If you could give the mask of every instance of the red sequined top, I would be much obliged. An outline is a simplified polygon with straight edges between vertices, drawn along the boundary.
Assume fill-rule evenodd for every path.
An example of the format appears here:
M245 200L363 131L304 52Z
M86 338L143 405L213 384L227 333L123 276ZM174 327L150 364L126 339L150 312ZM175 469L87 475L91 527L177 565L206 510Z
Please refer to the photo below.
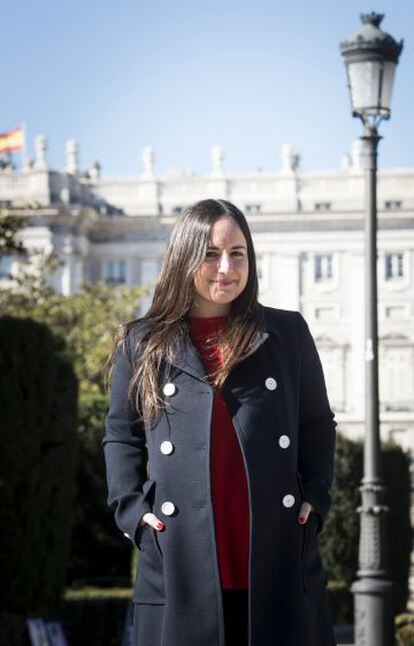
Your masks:
M249 507L247 478L241 449L226 402L220 391L216 389L214 395L211 432L211 460L210 465L212 496L215 524L217 551L222 588L231 588L248 589L249 521ZM202 359L208 375L223 361L218 343L207 349L204 344L205 339L226 325L227 316L217 316L213 317L188 317L189 334Z

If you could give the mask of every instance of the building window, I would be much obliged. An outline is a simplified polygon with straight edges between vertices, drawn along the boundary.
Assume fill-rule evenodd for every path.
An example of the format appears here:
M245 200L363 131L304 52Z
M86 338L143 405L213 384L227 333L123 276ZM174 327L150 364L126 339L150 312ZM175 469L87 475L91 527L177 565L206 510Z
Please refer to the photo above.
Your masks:
M395 411L413 410L414 406L414 373L412 369L414 357L414 349L408 340L401 339L400 345L388 345L386 339L380 343L379 350L380 375L379 379L380 397L382 410Z
M402 201L394 200L395 201L389 200L391 201L385 201L385 210L397 210L402 208Z
M332 278L332 255L315 255L315 281L321 281L328 280Z
M251 214L249 215L255 214L259 214L261 211L261 205L259 204L248 204L245 206L245 210L246 214Z
M403 274L403 253L389 253L385 255L385 280L393 280L397 279L402 278Z
M107 282L117 284L122 284L126 282L126 262L124 258L119 260L115 260L105 261L104 266L104 277Z
M331 210L331 202L316 202L314 205L314 209L317 211L327 211Z

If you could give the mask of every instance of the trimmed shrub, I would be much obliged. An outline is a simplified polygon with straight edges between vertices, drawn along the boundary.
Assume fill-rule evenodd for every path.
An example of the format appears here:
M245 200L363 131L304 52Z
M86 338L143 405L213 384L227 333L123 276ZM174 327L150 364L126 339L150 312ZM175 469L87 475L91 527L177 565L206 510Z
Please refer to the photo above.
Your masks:
M77 493L75 501L75 510L69 566L67 578L67 585L100 585L105 586L122 585L125 580L129 583L129 576L132 544L116 527L113 512L107 505L107 491L104 458L101 442L102 441L104 420L108 407L108 396L98 395L82 396L79 401L79 421L78 426L79 456L77 474Z
M329 574L329 580L342 583L349 587L354 580L357 567L358 555L359 517L356 510L360 503L360 493L358 489L362 475L362 444L352 441L337 433L335 460L335 477L332 492L333 505L326 518L325 526L320 536L320 544L324 565Z
M68 643L78 646L119 646L126 618L131 610L130 600L132 596L132 589L78 589L73 588L67 590L61 605L60 616Z
M384 445L383 462L384 478L387 486L386 497L386 503L390 509L387 519L387 535L389 548L391 577L397 584L395 599L395 609L398 614L406 609L409 591L409 575L412 533L410 519L410 458L396 443L387 443Z
M353 596L349 589L349 585L344 582L333 581L331 579L328 583L328 596L331 613L334 623L338 625L347 625L353 623Z
M324 529L320 536L321 551L325 568L328 572L333 598L335 594L334 590L344 585L348 588L355 579L358 565L359 527L360 519L356 509L361 503L359 488L363 471L363 443L352 441L338 433L335 460L335 478L333 488L333 506L327 517ZM386 486L385 504L389 506L386 531L390 558L390 578L397 583L395 599L395 609L397 613L405 610L408 594L408 581L411 545L409 456L398 445L389 442L382 445L382 455L384 479ZM342 598L339 611L337 601L332 601L335 620L339 622L334 610L336 609L351 622L353 614L353 598L351 594ZM343 605L347 597L350 603L348 610Z
M76 462L77 380L71 364L65 357L63 343L55 338L47 327L28 319L5 317L0 320L0 436L2 448L0 455L0 508L3 530L0 534L0 603L3 610L11 615L47 614L55 608L64 587L70 538L70 527Z

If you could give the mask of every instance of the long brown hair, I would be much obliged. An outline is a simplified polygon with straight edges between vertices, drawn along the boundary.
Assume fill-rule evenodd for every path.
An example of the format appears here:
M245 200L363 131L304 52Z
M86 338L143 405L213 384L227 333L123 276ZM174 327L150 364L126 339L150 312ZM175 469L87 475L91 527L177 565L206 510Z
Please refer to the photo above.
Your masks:
M119 346L124 344L128 335L137 326L148 325L151 332L131 347L134 371L128 390L128 396L133 398L139 419L153 423L163 408L164 400L161 394L161 387L167 377L168 367L178 357L182 356L183 349L188 341L188 327L185 319L194 298L194 275L206 256L212 224L222 215L231 216L239 226L246 240L249 269L247 283L243 291L231 304L229 319L226 327L216 339L209 339L210 344L219 340L222 349L223 363L219 370L210 376L211 383L217 388L221 387L231 370L247 353L260 327L258 300L258 283L255 254L250 230L244 214L233 204L225 200L204 199L191 205L178 218L173 228L156 285L151 306L144 316L119 325L114 338L114 348L108 360L110 379L113 369L113 358Z

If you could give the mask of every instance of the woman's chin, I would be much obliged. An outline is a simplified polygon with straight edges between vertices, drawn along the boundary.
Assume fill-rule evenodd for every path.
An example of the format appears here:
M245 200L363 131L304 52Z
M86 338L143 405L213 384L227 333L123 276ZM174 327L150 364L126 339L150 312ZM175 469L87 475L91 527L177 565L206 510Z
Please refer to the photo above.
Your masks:
M215 294L211 297L211 301L214 303L219 304L225 304L230 303L237 298L237 294L231 293L225 293L221 292Z

